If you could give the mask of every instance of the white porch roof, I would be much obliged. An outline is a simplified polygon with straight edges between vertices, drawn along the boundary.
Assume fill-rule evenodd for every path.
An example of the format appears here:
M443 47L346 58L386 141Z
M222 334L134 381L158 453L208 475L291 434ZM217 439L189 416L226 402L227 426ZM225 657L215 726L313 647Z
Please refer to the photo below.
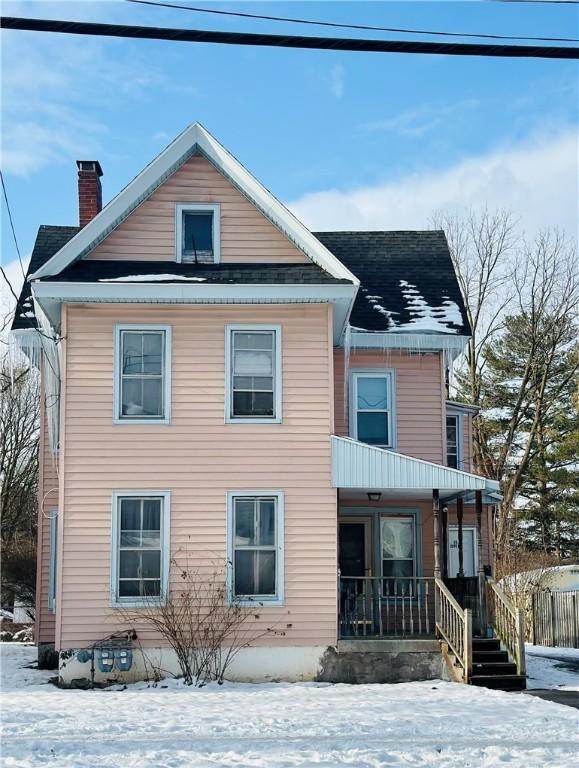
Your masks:
M442 498L455 496L463 492L481 491L495 494L499 489L499 482L483 477L362 443L349 438L332 436L332 483L334 487L342 489L358 489L366 491L396 492L402 491L404 495L417 492L438 489Z

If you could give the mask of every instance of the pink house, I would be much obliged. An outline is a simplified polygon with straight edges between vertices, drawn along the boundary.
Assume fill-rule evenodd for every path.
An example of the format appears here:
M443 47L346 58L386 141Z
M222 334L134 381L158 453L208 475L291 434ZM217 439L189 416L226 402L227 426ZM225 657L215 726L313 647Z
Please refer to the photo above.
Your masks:
M55 647L64 684L90 676L87 649L106 649L106 638L127 631L123 610L149 600L163 601L179 585L171 561L185 551L194 563L214 557L225 563L228 598L260 605L259 622L285 627L240 652L230 674L239 680L391 681L440 677L445 670L456 679L510 688L525 683L517 614L492 581L492 511L499 484L472 473L471 425L477 409L447 399L448 372L468 341L469 327L443 232L310 232L199 124L191 125L101 210L101 167L97 161L78 161L80 227L41 226L13 326L23 352L41 361L43 387L36 634L41 657ZM117 663L96 674L98 680L139 678L147 660L173 670L176 664L159 637L145 631L133 648L130 670Z

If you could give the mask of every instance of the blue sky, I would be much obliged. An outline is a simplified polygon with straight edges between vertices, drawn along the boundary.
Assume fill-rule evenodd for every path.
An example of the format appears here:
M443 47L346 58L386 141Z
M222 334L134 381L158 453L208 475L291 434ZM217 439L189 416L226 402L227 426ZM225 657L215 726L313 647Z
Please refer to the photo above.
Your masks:
M89 39L70 36L2 31L2 164L22 253L29 254L39 224L77 224L76 158L101 160L104 197L107 201L188 124L198 119L270 189L297 212L311 228L418 228L427 226L430 215L439 207L492 205L512 207L527 229L553 224L577 232L578 63L554 60L469 58L243 48L166 42ZM355 23L506 34L579 37L579 7L515 3L447 2L203 3L198 4L225 9ZM113 2L47 2L3 3L3 14L142 24L303 34L326 34L323 29L227 18ZM3 225L2 260L7 265L17 254ZM387 37L386 33L366 33L370 36Z

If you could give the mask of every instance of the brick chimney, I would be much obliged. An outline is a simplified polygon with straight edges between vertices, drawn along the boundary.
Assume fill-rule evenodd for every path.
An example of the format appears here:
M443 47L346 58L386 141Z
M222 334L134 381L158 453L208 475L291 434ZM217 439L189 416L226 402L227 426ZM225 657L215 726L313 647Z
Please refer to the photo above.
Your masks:
M96 161L77 160L78 174L79 223L80 227L84 227L89 222L102 210L102 191L100 177L103 175L100 163Z

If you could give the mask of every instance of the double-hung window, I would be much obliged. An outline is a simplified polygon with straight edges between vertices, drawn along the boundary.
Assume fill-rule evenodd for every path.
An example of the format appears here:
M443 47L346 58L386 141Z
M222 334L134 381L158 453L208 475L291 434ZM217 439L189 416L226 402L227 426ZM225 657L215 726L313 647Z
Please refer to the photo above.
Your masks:
M450 414L446 416L446 436L447 458L447 466L451 468L459 469L462 463L461 459L460 442L461 437L460 420L460 416L456 414Z
M280 327L248 326L227 326L226 331L226 347L227 351L226 372L226 421L269 422L281 422L281 331Z
M394 406L394 377L392 371L353 371L351 375L350 401L351 405L350 409L351 417L350 432L351 436L362 442L382 447L394 447L395 443L393 410Z
M381 517L382 577L396 577L401 578L415 576L415 532L414 517L389 517Z
M175 226L176 240L176 262L199 264L208 263L216 263L220 261L220 208L219 204L199 203L181 203L176 205L176 222Z
M111 588L114 604L158 602L162 600L167 592L169 556L169 492L139 493L127 493L117 492L113 498L113 543L111 577Z
M283 496L281 492L253 494L240 493L228 493L228 556L230 564L230 578L229 589L231 599L237 601L255 601L280 604L283 600Z
M132 422L141 423L169 423L170 417L171 331L169 326L146 325L148 326L118 325L115 330L115 352L114 421L118 423Z

